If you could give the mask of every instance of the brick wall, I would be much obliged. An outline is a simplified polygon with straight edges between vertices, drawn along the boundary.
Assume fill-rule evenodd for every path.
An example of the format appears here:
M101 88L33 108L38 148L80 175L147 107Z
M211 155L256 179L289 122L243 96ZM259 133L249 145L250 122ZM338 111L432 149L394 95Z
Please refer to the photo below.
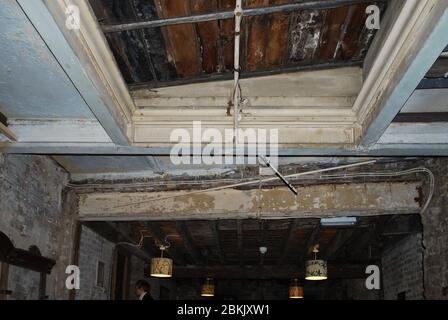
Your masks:
M406 300L419 300L423 299L423 260L422 234L415 234L407 237L399 242L391 248L387 249L383 254L382 261L382 270L384 297L385 300L396 300L400 294L404 294Z
M424 261L424 277L425 299L448 300L448 158L435 158L430 160L426 161L425 166L432 170L436 179L435 194L430 206L422 217L423 229Z
M115 245L100 236L88 228L82 226L79 255L79 260L78 264L80 271L80 290L77 291L75 296L77 300L106 300L110 299L111 293L112 265ZM104 282L103 286L97 286L97 268L98 262L104 263Z
M58 264L62 264L59 238L63 231L63 202L62 192L68 180L68 174L49 158L44 156L8 155L0 154L0 231L6 234L13 242L17 248L26 249L33 245L38 247L43 256L56 260ZM8 299L38 299L39 274L20 268L9 266L8 288L14 292ZM47 279L47 293L51 299L57 298L56 285L57 273L54 268L52 273Z

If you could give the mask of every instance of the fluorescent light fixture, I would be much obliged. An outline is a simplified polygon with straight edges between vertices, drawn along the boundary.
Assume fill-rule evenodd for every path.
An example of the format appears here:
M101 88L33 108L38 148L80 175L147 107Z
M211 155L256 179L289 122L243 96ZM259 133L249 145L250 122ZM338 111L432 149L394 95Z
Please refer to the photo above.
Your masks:
M321 221L321 225L325 227L326 226L332 226L336 227L341 226L351 226L356 225L357 221L357 218L355 217L342 217L338 218L322 218Z

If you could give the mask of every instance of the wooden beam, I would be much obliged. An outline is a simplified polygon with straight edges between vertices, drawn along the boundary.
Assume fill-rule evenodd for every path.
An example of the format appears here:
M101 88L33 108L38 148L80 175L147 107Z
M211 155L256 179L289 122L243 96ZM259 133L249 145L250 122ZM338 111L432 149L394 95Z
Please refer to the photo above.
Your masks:
M173 274L176 279L201 279L206 275L218 279L241 279L248 280L279 279L284 279L303 278L305 269L296 265L254 266L242 266L238 265L236 266L197 267L196 266L182 267L174 267ZM336 262L328 261L328 271L330 279L361 279L365 278L365 271L369 263L361 264L343 264Z
M111 220L126 220L131 221L141 220L154 221L185 220L250 219L260 217L264 219L277 218L315 218L345 216L349 215L358 216L367 216L395 214L414 214L420 212L420 205L416 200L419 196L418 189L422 182L379 182L375 183L330 184L307 186L302 187L299 196L295 197L287 188L281 187L273 189L262 189L262 200L260 204L257 200L259 195L259 189L242 190L228 189L186 195L186 191L152 192L117 192L80 194L79 219L84 220L98 221ZM263 208L260 213L259 207Z
M425 123L444 122L448 122L448 112L429 112L427 113L401 113L396 116L393 121L395 123Z
M298 225L298 221L297 219L293 219L290 223L288 228L288 232L286 234L285 239L284 237L282 248L284 248L278 263L281 265L284 264L287 257L292 247L292 242L294 238L296 230Z
M378 143L383 144L442 144L447 141L448 129L448 122L427 122L429 123L419 122L415 123L409 122L395 122L390 125L379 140Z
M201 254L195 245L190 233L188 230L187 226L185 221L177 221L176 224L176 229L178 233L181 237L184 245L186 249L192 258L194 263L194 264L199 265L203 264L203 260Z
M243 220L237 220L237 241L239 256L240 266L244 265L244 255L243 236Z
M219 232L219 221L214 221L213 224L213 232L215 236L215 243L217 250L218 256L221 264L225 264L225 258L223 250L221 245L221 241Z
M167 236L156 222L151 222L145 224L147 228L151 234L158 242L162 244L166 243L166 236ZM172 246L170 246L166 251L173 260L174 264L183 265L185 264L185 260L181 254Z
M405 104L447 44L448 40L446 31L448 27L448 9L446 1L425 0L423 1L405 1L391 29L384 33L383 43L377 43L381 48L365 81L362 89L354 105L354 109L358 111L361 125L360 144L364 146L375 145Z
M444 78L426 78L422 80L417 88L418 89L426 90L431 89L444 89L448 88L448 77Z
M67 1L29 0L19 0L18 3L40 35L89 108L101 124L112 141L118 145L129 145L128 129L131 124L131 116L135 107L108 45L103 34L98 27L97 19L93 17L89 4L82 0L74 0L70 2L78 7L82 20L79 31L69 30L66 26L68 7Z
M314 246L319 244L320 236L321 236L322 228L320 222L318 224L313 230L307 240L302 252L299 257L299 261L302 262L302 261L307 259L312 252Z
M155 250L151 251L149 255L143 248L137 248L137 244L135 239L134 239L115 223L110 221L104 222L86 222L82 224L87 227L104 238L111 242L116 244L126 242L130 244L130 246L121 245L121 247L128 252L146 261L150 261L151 256L155 256L157 253Z
M351 239L354 233L353 230L347 229L342 229L337 232L335 236L331 241L329 245L322 251L321 256L325 258L326 260L330 260L335 257L338 251L347 243L349 239Z
M234 18L234 11L225 11L212 13L163 19L148 21L129 23L126 24L102 25L102 29L105 33L125 31L146 28L152 28L169 26L183 24L190 24L194 23L219 20L232 19ZM276 13L286 13L301 10L322 10L363 3L372 3L372 0L323 0L319 1L301 1L303 2L256 8L248 8L244 9L244 16L246 17L271 14ZM381 2L385 0L378 0L375 2Z
M310 64L309 62L304 62L293 65L281 67L270 70L247 71L241 72L241 79L249 79L257 77L263 77L280 74L307 71L314 71L350 67L362 66L362 61L359 60L339 61L322 60ZM178 80L174 80L153 82L145 82L129 85L130 90L135 90L145 88L151 89L169 87L200 83L231 80L233 77L233 73L217 73L200 75L193 78L187 78Z

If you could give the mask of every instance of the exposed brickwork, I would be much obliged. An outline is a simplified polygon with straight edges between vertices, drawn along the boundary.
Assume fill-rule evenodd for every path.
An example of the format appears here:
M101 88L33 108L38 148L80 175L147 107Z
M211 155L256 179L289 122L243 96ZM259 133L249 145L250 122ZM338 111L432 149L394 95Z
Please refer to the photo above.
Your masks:
M60 254L59 237L62 232L62 192L68 180L68 174L48 157L42 156L6 155L0 154L0 230L8 236L18 248L27 249L33 245L37 246L44 256L54 259L59 263ZM8 287L14 293L8 299L38 299L39 274L11 266ZM56 286L55 279L57 273L53 270L47 281L47 293L52 300L57 297L55 290Z
M423 261L422 234L414 234L400 241L391 248L387 249L383 254L382 261L382 268L384 300L396 300L399 294L405 294L406 300L419 300L423 299Z
M448 158L435 159L428 160L425 165L434 172L436 179L436 188L434 198L428 210L422 217L423 228L424 260L424 273L425 299L448 300Z
M111 294L112 264L115 245L112 243L106 240L86 227L82 227L79 255L79 266L81 274L80 281L80 289L76 293L76 300L106 300L110 298ZM98 261L104 263L104 286L96 286L97 267Z

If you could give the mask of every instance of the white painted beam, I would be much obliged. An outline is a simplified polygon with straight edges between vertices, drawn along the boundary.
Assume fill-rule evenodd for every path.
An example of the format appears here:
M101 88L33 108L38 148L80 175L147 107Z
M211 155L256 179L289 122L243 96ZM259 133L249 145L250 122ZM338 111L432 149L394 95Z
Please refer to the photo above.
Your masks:
M448 144L448 123L443 123L392 123L377 143L381 144Z
M403 3L398 15L390 31L384 34L385 38L377 42L381 47L377 54L376 58L370 68L364 85L354 105L354 110L358 112L360 125L360 131L359 138L361 145L368 146L376 143L405 104L427 72L439 56L448 43L448 0L408 0Z
M133 103L126 88L109 49L99 27L92 14L87 2L83 1L18 0L19 4L70 79L95 116L101 124L114 143L118 145L129 145L130 117ZM66 11L69 4L75 4L80 9L81 25L81 30L69 30L66 26L67 16Z
M16 134L17 140L23 143L57 143L61 144L68 143L112 143L112 141L98 121L94 120L80 120L74 119L70 120L50 119L29 120L11 119L9 121L10 127Z
M403 113L429 113L448 112L448 89L427 89L423 90L417 90L414 92L401 111Z

